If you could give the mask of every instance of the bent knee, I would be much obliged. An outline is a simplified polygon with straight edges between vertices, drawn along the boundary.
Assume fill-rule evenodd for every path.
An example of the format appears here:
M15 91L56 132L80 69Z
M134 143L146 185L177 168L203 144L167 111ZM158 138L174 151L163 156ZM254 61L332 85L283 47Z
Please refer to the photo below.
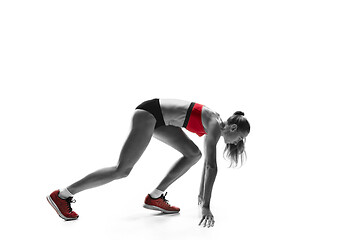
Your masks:
M199 149L198 151L195 156L195 157L197 160L201 159L202 155L202 153Z
M188 154L187 157L191 159L195 163L201 159L202 155L201 151L198 149Z
M117 168L117 170L116 170L114 178L117 179L119 179L127 177L130 173L132 169L133 168L123 169Z

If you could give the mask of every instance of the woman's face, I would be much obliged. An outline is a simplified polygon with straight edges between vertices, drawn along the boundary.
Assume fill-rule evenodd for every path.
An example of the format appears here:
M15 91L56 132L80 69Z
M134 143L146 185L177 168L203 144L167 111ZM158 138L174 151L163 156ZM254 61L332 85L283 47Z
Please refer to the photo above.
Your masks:
M240 141L244 139L248 134L241 131L237 131L237 125L235 124L231 124L233 125L226 126L223 133L224 142L227 144L235 144L235 145Z

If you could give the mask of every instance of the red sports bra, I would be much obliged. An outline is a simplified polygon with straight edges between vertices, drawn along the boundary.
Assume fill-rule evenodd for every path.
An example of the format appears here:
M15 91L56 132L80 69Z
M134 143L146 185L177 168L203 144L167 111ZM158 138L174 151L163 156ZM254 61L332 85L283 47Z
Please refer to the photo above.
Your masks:
M201 116L203 105L196 103L190 105L194 105L193 106L186 128L189 131L195 133L199 136L201 137L202 136L206 133L203 126Z

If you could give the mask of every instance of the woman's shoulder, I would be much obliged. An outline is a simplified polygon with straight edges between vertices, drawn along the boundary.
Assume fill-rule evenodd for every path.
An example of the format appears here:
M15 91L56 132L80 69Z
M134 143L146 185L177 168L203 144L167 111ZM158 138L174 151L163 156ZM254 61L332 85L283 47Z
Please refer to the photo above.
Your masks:
M203 104L202 117L204 121L205 119L205 122L211 124L209 123L218 122L220 124L222 121L220 115L215 111L204 105Z
M221 122L222 122L219 114L211 109L205 106L204 105L202 113L202 117L203 125L207 134L216 135L220 135L220 128Z

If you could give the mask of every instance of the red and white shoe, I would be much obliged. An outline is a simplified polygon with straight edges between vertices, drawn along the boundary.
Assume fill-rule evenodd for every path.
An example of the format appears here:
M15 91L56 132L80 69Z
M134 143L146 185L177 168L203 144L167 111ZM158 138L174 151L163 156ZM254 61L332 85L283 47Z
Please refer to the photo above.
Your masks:
M164 213L178 213L180 210L180 208L173 206L171 206L165 198L165 197L167 193L166 191L165 195L163 194L158 198L153 198L148 194L145 199L145 201L143 207L152 210L156 210L160 211Z
M57 190L53 192L48 196L47 195L47 199L49 203L54 209L61 218L67 221L72 220L76 220L79 216L76 212L72 211L72 209L70 205L70 203L74 203L75 201L76 200L71 197L64 199L60 198L58 194L61 191Z

